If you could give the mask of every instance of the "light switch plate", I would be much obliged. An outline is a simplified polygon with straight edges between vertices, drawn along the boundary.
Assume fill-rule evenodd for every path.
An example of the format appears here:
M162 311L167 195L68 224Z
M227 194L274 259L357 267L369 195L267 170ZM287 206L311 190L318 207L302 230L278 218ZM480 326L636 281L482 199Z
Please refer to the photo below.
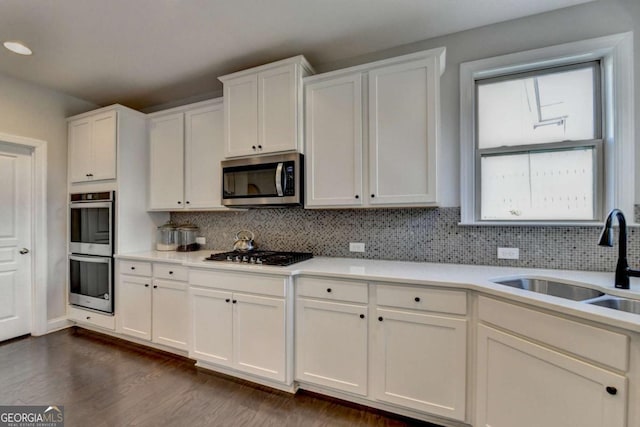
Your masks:
M362 243L350 242L349 246L349 250L352 252L365 252L365 243Z
M498 259L519 259L519 248L504 248L498 247L497 250L497 255Z

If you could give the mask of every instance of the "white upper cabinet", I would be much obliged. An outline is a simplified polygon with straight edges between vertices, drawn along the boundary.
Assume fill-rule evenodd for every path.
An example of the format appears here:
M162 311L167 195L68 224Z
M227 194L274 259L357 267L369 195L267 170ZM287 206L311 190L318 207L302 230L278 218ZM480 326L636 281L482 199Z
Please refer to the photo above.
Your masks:
M69 136L69 180L73 183L116 179L117 116L115 109L110 111L102 111L93 115L86 115L80 118L69 121L68 126Z
M173 109L169 112L156 113L151 117L149 125L150 160L150 191L149 210L216 209L224 209L221 205L221 175L220 162L223 158L223 109L221 99Z
M301 151L302 85L302 77L312 73L312 68L302 55L218 78L223 82L225 103L224 112L225 157L233 157L296 150Z
M308 84L305 89L305 100L306 122L305 132L306 148L307 206L362 206L363 197L362 172L362 79L361 72Z
M437 206L437 157L439 110L439 80L444 68L445 48L431 50L305 78L305 138L307 154L306 207Z

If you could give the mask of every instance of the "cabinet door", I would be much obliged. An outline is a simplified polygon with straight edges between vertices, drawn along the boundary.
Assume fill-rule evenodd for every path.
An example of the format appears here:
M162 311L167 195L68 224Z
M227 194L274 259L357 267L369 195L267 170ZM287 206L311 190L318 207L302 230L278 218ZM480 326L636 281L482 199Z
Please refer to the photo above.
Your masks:
M185 203L187 208L221 208L221 177L222 173L220 163L224 157L224 113L222 103L189 111L185 115Z
M439 76L436 57L422 60L375 69L369 72L369 144L370 186L369 203L374 204L420 204L436 202L436 175L437 109L439 101Z
M258 76L258 103L259 107L258 114L258 143L260 153L267 153L291 150L296 150L298 138L297 116L298 102L297 67L294 63L260 72Z
M117 332L146 340L151 340L151 277L137 277L124 275L120 275L119 280L119 285L117 291L117 302L116 306L117 314Z
M377 308L374 335L373 370L374 374L373 393L376 399L417 410L460 420L465 420L466 370L466 320L435 315L408 312Z
M230 367L233 361L232 316L232 294L228 292L189 287L189 292L191 320L190 328L189 354L192 358Z
M475 426L508 427L514 426L525 427L564 427L569 426L592 427L622 427L626 425L625 421L627 394L625 377L613 373L525 340L483 325L478 325L477 394L477 417ZM616 394L607 393L608 386L615 388Z
M117 139L117 114L115 110L93 117L92 132L92 158L90 175L92 180L116 179L116 161Z
M156 279L153 283L152 300L152 332L153 342L165 345L179 349L187 350L188 324L189 315L188 310L187 287L186 283L161 280Z
M362 186L362 80L361 73L309 84L305 87L306 117L305 129L307 178L306 206L360 206L365 199Z
M225 153L226 157L242 156L258 153L258 79L257 73L224 81L224 113Z
M234 367L239 370L252 374L279 381L285 381L286 377L285 316L285 304L284 299L263 297L241 294L234 294L234 312L233 331L235 356Z
M69 178L72 183L90 180L91 155L91 142L92 122L90 118L83 118L69 123L68 127L69 173Z
M296 306L296 379L333 388L339 390L367 396L367 356L368 352L367 337L367 306L321 301L298 298Z
M184 144L184 117L183 113L168 115L150 119L149 139L150 149L150 192L149 209L182 209L184 205L183 201L184 179L183 158Z

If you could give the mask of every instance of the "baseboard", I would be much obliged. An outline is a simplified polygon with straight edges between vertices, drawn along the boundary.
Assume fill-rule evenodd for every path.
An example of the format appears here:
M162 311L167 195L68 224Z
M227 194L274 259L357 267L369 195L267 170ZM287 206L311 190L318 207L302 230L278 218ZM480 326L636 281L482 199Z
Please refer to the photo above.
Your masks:
M68 320L66 316L62 316L54 319L49 319L47 322L47 333L49 333L64 329L72 326L74 324Z

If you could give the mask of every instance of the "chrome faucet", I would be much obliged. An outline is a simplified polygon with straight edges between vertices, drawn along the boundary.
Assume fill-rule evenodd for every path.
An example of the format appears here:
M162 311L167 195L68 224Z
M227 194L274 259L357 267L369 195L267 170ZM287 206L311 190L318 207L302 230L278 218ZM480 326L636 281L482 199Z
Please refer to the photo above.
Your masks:
M617 218L619 226L619 254L615 274L615 288L630 289L629 276L640 277L640 270L633 270L629 268L627 260L627 230L625 217L620 209L613 209L606 218L604 227L599 238L599 245L613 247L613 234L612 221L614 216Z

